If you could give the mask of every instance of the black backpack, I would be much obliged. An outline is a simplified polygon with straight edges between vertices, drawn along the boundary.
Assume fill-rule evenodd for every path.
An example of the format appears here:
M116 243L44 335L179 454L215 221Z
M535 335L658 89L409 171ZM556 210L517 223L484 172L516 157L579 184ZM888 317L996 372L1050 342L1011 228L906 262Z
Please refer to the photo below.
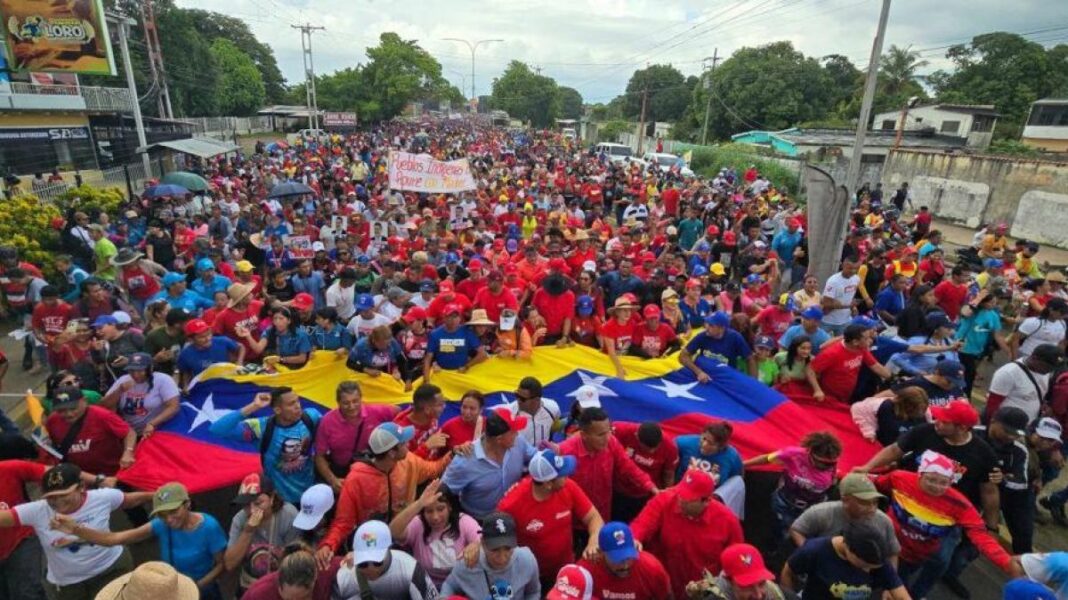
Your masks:
M260 440L259 451L261 458L262 462L270 445L277 427L277 417L272 415L267 421ZM300 419L309 432L309 436L314 440L317 424L306 412L302 412Z

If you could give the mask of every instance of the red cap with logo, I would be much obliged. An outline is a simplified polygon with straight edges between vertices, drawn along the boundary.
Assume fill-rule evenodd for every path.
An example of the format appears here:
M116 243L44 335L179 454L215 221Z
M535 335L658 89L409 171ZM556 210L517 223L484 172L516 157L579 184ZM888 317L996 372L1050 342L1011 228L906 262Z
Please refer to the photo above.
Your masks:
M697 469L690 468L684 475L682 479L676 486L678 497L684 501L690 502L710 497L713 493L715 489L715 482L711 475L707 472Z
M418 306L414 306L407 311L402 317L404 321L410 324L419 321L425 321L427 318L427 314L424 308Z
M960 425L966 427L973 427L978 424L979 420L978 412L967 401L961 400L954 400L943 406L931 407L931 414L934 420Z
M594 586L592 576L584 567L574 564L568 564L560 569L553 587L546 596L547 600L592 600Z
M298 293L291 301L290 306L299 310L308 310L314 307L315 303L313 297L307 293Z
M657 305L653 304L648 304L643 308L642 313L645 319L650 319L655 318L659 319L661 316L661 310Z
M725 576L738 587L747 587L774 580L774 574L767 569L761 554L753 545L742 543L729 545L721 554L720 563Z

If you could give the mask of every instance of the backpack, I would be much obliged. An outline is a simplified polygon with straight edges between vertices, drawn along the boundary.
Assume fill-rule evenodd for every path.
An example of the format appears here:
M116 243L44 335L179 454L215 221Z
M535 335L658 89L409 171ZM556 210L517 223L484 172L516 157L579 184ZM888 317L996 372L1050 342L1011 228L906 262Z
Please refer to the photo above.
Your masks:
M277 417L272 415L267 421L260 440L259 451L262 462L265 458L266 452L272 442L277 426ZM317 424L306 412L302 412L300 419L309 432L309 437L314 439L316 431Z

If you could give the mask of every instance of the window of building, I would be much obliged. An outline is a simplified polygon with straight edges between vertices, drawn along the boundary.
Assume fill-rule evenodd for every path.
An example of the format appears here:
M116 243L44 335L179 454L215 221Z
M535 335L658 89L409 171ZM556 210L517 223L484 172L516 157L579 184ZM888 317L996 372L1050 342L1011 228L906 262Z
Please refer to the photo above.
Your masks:
M947 120L942 122L940 130L941 133L955 134L959 132L960 127L961 123L959 120Z
M881 125L881 129L886 130L894 130L896 127L896 120L891 120L883 120Z
M993 130L995 118L991 116L981 115L974 115L970 132L989 132Z
M1035 105L1032 110L1027 124L1037 126L1068 126L1068 105Z

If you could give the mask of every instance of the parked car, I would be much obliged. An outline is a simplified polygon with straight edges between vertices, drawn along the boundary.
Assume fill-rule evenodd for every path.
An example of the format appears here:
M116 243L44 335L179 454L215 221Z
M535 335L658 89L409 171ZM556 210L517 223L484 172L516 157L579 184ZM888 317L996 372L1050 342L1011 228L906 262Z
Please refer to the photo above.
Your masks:
M627 161L633 154L630 147L622 144L614 143L600 143L595 146L594 150L597 155L604 153L613 164L621 164Z
M669 171L676 166L681 166L680 171L683 176L688 177L692 177L694 173L684 162L681 158L673 154L669 153L647 152L641 157L648 163L655 163L660 170L665 172Z

